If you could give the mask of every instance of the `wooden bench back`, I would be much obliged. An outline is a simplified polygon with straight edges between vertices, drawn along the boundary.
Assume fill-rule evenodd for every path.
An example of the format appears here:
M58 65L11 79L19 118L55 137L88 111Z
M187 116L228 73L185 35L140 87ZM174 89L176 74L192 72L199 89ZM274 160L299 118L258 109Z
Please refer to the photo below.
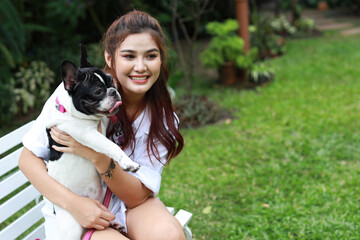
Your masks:
M41 239L45 239L43 220L41 209L44 203L40 198L41 196L39 192L29 183L27 179L18 168L18 160L23 147L21 143L23 135L28 132L33 123L33 121L23 126L0 138L0 204L1 202L0 209L0 239L18 239L16 238L33 240L38 238Z

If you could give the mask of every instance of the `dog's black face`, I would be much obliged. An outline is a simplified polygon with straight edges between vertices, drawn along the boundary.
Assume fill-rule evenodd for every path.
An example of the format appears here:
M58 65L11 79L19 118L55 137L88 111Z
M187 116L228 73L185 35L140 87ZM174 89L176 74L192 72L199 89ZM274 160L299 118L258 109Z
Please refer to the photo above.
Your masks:
M102 71L102 70L91 65L88 60L85 46L81 45L82 54L81 55L81 64L78 70L72 62L68 61L64 61L61 65L61 73L65 88L71 97L74 105L77 110L87 115L100 115L107 116L115 114L121 104L121 99L120 95L113 85L113 80L111 76Z

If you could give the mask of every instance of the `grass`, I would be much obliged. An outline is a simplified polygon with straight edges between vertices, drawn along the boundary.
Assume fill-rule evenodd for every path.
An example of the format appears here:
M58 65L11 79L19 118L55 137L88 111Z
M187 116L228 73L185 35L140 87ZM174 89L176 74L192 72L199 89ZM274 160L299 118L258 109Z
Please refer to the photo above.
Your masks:
M276 80L269 85L253 90L242 90L234 88L212 87L197 89L228 109L235 109L236 119L230 122L182 131L185 139L185 149L164 171L162 189L159 197L168 205L188 210L194 214L190 226L196 239L360 239L360 194L359 187L360 167L360 131L359 127L360 107L360 53L358 36L342 37L332 34L319 38L287 41L287 52L283 57L271 60L270 64L276 68Z

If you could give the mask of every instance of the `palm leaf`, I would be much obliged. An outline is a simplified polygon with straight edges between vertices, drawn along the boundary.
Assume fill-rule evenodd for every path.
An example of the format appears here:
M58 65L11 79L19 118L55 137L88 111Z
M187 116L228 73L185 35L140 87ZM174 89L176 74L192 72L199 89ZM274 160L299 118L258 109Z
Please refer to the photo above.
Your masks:
M19 16L17 12L12 3L8 0L4 0L0 1L0 13L6 21L5 22L5 27L9 27L13 33L14 39L15 37L18 41L20 48L20 49L24 49L25 43L25 32Z
M4 44L0 43L0 52L4 53L3 54L3 55L7 61L8 65L13 68L15 67L15 62L13 58L11 53L10 52L6 47Z
M48 33L54 32L55 31L51 28L37 24L30 23L26 23L24 24L23 25L25 30L30 31L49 32Z

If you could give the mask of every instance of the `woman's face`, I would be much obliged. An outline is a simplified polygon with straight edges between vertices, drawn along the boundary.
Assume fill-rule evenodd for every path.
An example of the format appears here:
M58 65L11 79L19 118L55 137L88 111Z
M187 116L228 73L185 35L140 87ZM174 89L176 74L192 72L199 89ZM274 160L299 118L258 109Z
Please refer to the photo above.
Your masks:
M142 97L152 86L158 78L160 73L161 61L160 51L150 33L144 32L145 33L132 34L127 37L116 50L114 55L115 59L114 66L116 76L123 90L123 92L128 98L137 97ZM112 68L111 61L111 57L105 51L105 58L108 66Z

